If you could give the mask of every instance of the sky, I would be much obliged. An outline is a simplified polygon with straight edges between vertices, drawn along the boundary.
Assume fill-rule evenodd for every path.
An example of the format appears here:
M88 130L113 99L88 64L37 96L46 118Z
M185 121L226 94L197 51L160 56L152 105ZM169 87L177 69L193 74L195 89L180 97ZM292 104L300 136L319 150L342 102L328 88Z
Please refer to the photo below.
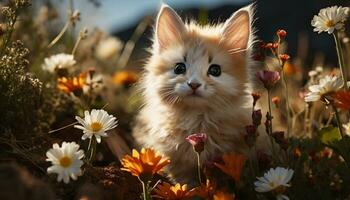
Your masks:
M89 28L98 27L107 32L117 32L133 25L140 21L143 16L154 14L159 8L162 2L163 2L178 10L184 9L190 7L207 8L211 8L222 5L246 5L251 0L162 0L164 1L158 0L100 0L101 6L97 8L92 4L87 2L86 0L74 0L74 4L75 8L81 11L81 16L82 20L79 26ZM60 4L64 12L67 9L69 4L67 0L65 0Z

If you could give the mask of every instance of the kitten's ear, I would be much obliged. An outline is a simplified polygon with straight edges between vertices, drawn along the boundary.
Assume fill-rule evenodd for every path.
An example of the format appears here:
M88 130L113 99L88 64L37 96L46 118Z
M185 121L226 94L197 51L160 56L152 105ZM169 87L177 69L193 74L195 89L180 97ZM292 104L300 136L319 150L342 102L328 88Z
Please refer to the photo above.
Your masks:
M222 34L223 32L223 41L229 46L233 49L244 49L248 48L248 44L251 36L252 35L251 31L251 18L253 14L253 5L252 5L245 7L235 12L225 23L223 27Z
M181 41L181 35L185 30L185 26L181 19L172 8L165 4L163 4L159 12L157 17L155 34L157 45L158 43L159 50L162 50L170 46L170 45Z

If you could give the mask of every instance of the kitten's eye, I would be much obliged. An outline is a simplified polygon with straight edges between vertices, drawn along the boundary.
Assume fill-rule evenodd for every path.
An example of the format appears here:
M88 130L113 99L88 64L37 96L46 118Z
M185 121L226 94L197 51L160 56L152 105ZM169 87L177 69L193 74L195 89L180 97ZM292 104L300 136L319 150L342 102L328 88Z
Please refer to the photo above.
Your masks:
M174 72L176 74L184 74L186 71L186 65L183 63L178 63L175 65Z
M207 73L209 74L207 75L211 75L217 77L221 75L221 69L220 65L215 64L211 64L213 65L210 65Z

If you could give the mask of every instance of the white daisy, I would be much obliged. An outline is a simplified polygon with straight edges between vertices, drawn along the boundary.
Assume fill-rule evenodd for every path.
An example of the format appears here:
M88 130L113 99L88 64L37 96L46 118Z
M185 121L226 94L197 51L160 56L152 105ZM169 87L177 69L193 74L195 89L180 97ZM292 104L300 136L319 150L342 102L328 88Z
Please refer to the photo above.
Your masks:
M105 111L101 109L99 110L93 109L91 112L87 111L84 112L84 119L83 119L78 116L76 116L76 120L82 125L76 125L73 127L83 130L84 134L82 137L83 141L84 140L88 138L91 139L94 135L95 137L97 142L100 143L101 141L101 136L104 137L108 134L105 132L114 128L118 125L117 122L118 122L114 116L109 114Z
M327 33L331 34L335 31L333 30L339 30L344 28L344 23L348 16L349 11L349 7L334 6L332 7L325 8L320 10L318 15L315 15L311 23L311 25L315 27L314 31L319 33L324 32L329 32Z
M53 144L53 148L47 151L46 155L47 157L46 161L50 161L53 165L46 169L49 174L54 173L58 174L57 181L59 182L63 180L65 183L69 183L70 179L71 178L76 181L78 176L82 175L81 165L82 166L84 161L80 160L84 157L84 151L79 149L79 145L74 142L66 143L68 142L63 142L61 148L57 143Z
M343 124L343 127L345 130L346 135L350 136L350 120L347 124Z
M61 53L62 54L57 54L50 57L44 59L44 63L42 67L43 69L52 73L59 69L67 69L73 66L76 62L74 59L73 55Z
M286 191L286 187L290 187L291 186L289 183L294 173L295 172L291 169L287 169L282 167L278 167L274 169L272 168L267 172L265 173L263 177L257 177L258 181L254 181L255 189L256 191L262 193L268 192L272 192L275 196L277 200L290 199L285 195L282 194Z
M305 100L307 102L312 102L320 100L325 95L331 92L332 92L336 91L342 87L343 83L342 79L338 77L334 76L330 76L328 75L321 79L320 80L318 85L313 85L309 86L309 88L310 92L306 95Z
M109 59L115 57L119 55L121 50L123 46L123 43L117 38L113 37L109 37L99 42L96 48L96 55L100 60Z

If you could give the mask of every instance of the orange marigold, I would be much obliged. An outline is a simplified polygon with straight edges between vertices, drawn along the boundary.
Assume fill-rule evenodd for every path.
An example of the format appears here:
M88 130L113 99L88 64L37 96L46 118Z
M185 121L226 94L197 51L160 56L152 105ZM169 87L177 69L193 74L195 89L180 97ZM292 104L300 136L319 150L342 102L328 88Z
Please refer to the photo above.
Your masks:
M140 153L134 149L133 148L132 155L133 156L127 155L122 159L122 170L130 172L133 176L135 176L139 177L142 181L146 181L150 180L153 175L162 171L163 170L165 166L169 164L170 160L166 158L164 158L152 149L147 148L147 149L142 148L141 152Z
M350 110L350 92L348 91L338 91L334 93L333 92L332 97L333 97L335 102L335 106L341 109L348 110Z
M245 156L240 154L236 154L232 153L233 154L224 154L222 158L224 162L224 164L217 163L213 163L224 172L229 175L234 179L236 183L239 183L242 170L246 160L246 158Z
M115 73L113 77L113 83L118 84L116 85L121 85L126 86L130 85L134 83L139 79L139 75L136 73L132 71L131 71L123 70L125 71L120 71Z
M164 182L164 183L158 185L156 189L154 190L157 198L159 198L169 200L185 200L189 199L194 196L194 193L193 192L188 190L188 188L186 184L182 185L178 183L175 185L174 186L169 184L169 183Z
M202 185L195 188L192 190L194 194L204 199L212 199L215 191L216 185L212 183L213 182L208 179L207 178L206 184L200 184Z
M214 200L233 200L235 199L235 195L233 194L223 192L219 191L215 193L213 199Z
M83 73L76 77L64 77L58 78L58 86L57 84L58 89L59 89L66 93L71 93L71 92L77 95L78 94L80 94L83 90L84 85L85 87L86 81L86 73Z

